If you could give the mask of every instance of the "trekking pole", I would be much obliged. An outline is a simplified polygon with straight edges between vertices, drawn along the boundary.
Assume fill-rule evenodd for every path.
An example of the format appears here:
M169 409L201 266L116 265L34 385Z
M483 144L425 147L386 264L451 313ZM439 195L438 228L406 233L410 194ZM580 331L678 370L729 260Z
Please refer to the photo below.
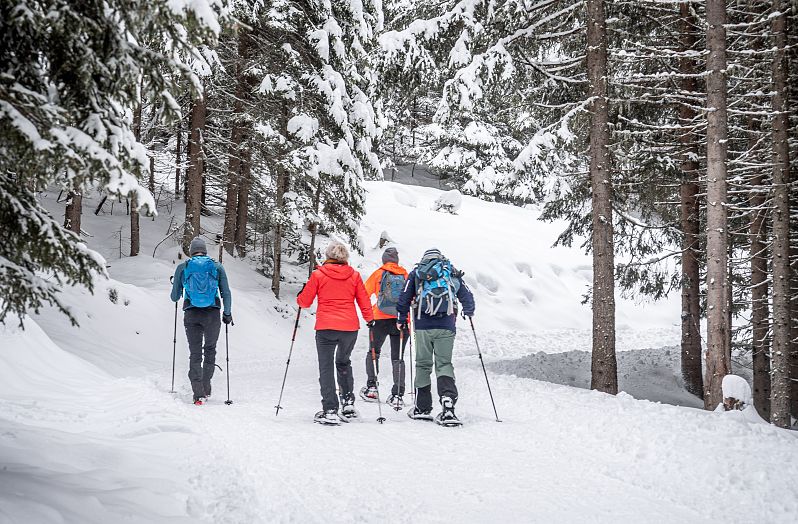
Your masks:
M377 421L382 425L386 419L382 416L380 395L379 394L379 383L377 365L375 344L374 343L373 330L369 327L369 337L371 349L373 369L375 375L377 391L377 399L379 414Z
M488 378L484 362L479 346L474 326L472 317L468 316L474 338L476 347L477 347L479 358L480 359L487 386L497 422L501 422L498 416L494 400Z
M226 365L227 387L227 399L225 402L226 405L230 405L234 402L230 398L230 390L229 367L229 348L228 329L229 325L225 323L225 333L226 355Z
M415 343L415 335L414 322L411 308L410 320L409 324L410 330L410 339L409 337L410 349L409 354L410 360L410 367L411 389L411 394L415 398L415 389L413 375L413 350Z
M174 388L175 372L176 350L176 336L177 328L178 308L178 304L179 303L175 302L174 326L173 343L173 350L172 373L172 377L171 388L170 393L175 393Z
M299 324L300 316L302 308L300 307L297 312L297 314L293 331L290 348L283 379L280 394L276 408L276 416L279 415L279 410L282 409L281 402L286 381L288 369L290 362L297 332Z

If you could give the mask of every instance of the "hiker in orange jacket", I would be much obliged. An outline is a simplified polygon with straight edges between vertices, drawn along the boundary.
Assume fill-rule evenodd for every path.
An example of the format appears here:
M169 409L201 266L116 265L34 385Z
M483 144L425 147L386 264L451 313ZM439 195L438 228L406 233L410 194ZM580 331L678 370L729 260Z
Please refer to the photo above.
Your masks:
M386 338L390 336L393 385L388 402L396 409L400 409L404 404L402 399L405 389L405 367L404 360L400 358L400 340L403 350L409 339L409 330L405 329L401 334L397 326L397 317L396 306L408 273L399 263L398 251L393 247L388 247L382 255L383 265L370 276L365 283L365 288L369 297L376 294L377 300L373 305L374 324L372 328L373 342L377 359L379 359L381 348ZM361 396L365 401L378 402L377 381L370 347L365 360L367 376L367 385L361 389Z
M370 327L373 322L373 315L361 276L348 264L349 252L341 242L332 242L327 248L325 253L327 260L315 270L297 297L297 304L303 308L309 308L317 297L318 301L315 327L323 411L316 413L314 421L322 424L336 425L348 418L356 417L357 413L354 407L353 381L351 361L351 353L355 345L360 324L357 313L359 307L362 317ZM339 400L336 396L336 373L342 405L341 418L338 414Z

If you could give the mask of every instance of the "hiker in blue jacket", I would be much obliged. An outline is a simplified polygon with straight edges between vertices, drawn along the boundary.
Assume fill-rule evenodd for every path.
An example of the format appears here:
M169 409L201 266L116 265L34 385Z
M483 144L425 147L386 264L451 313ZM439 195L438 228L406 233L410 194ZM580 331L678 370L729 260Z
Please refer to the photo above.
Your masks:
M191 382L195 404L200 405L211 395L211 380L214 373L217 342L222 321L226 324L232 324L231 305L232 299L225 270L220 263L208 257L206 244L199 236L191 241L189 251L191 258L177 266L174 276L171 298L174 303L183 297L184 324L190 352L190 363L188 375ZM223 314L220 321L219 311L223 304Z
M454 407L458 396L452 362L452 356L456 329L455 327L459 300L464 316L473 316L475 311L474 297L462 278L463 273L455 269L437 248L425 251L421 260L409 274L397 306L397 321L399 329L405 329L408 313L413 315L416 340L415 406L407 413L412 419L432 420L431 373L434 364L437 379L437 390L442 409L435 421L443 425L460 425L459 421L454 412Z

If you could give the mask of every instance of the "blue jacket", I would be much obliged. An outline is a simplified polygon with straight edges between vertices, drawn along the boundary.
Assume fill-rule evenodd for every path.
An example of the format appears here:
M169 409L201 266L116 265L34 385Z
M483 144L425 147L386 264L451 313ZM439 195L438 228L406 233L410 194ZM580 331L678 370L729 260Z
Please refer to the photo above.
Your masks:
M218 280L218 287L224 307L223 313L230 316L231 312L232 299L227 277L224 269L221 263L214 261L217 270ZM173 280L173 285L171 293L171 301L176 302L183 296L184 284L184 270L188 260L177 266ZM183 310L193 308L188 297L184 297ZM209 307L222 308L218 294L214 305Z
M417 293L418 281L415 269L409 273L404 289L397 304L398 318L406 318L409 312L414 315L415 330L447 329L455 332L456 317L456 313L449 315L442 313L432 316L422 313L419 318L417 311L411 311L411 305ZM466 285L464 281L460 278L460 286L457 293L457 299L461 303L463 313L468 316L472 316L475 311L475 303L473 295Z

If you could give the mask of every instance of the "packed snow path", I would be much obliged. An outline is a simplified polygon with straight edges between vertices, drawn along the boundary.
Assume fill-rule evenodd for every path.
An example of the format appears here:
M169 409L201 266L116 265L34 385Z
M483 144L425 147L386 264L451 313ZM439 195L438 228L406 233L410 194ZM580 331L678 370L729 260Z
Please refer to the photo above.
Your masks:
M72 289L64 297L79 314L79 331L51 311L28 321L26 332L6 327L0 334L4 365L0 371L0 522L486 522L795 522L798 517L798 443L794 433L747 421L740 413L718 414L610 395L491 372L490 378L502 423L496 423L470 331L460 322L455 357L462 428L442 428L384 407L385 425L377 424L377 405L357 402L362 419L339 427L323 427L311 422L319 403L312 311L304 311L279 417L274 415L295 313L291 303L305 268L296 268L288 275L281 302L270 296L268 281L239 260L224 260L234 293L234 325L229 331L232 406L225 406L225 373L216 371L213 396L207 406L193 407L186 375L187 349L179 317L175 395L170 393L174 309L168 297L172 260L164 255L110 261L113 280L99 284L95 295ZM487 243L467 258L475 246L438 244L469 267L478 304L476 324L490 370L502 360L543 350L554 352L587 348L583 311L565 318L569 278L578 281L580 261L545 251L548 243L509 245L491 226L505 227L524 210L466 200L461 215L440 219L467 239L469 210L482 205L477 236ZM430 218L428 208L439 191L374 184L363 229L367 258L360 262L364 273L374 268L378 232L393 223L391 234L406 252L415 252L428 242L413 235ZM620 346L629 349L672 343L670 331L646 325L644 329L627 328ZM520 298L511 296L529 272L538 275L549 267L559 268L560 282L540 282ZM164 218L144 222L143 252L151 252L165 226ZM363 331L353 355L356 388L363 386L366 337ZM115 229L114 218L92 219L86 225L99 239ZM620 318L657 318L656 314L621 305ZM219 342L217 362L225 368L224 332ZM500 250L487 242L503 243L505 255L489 261ZM383 382L380 393L386 398L389 385ZM570 331L556 324L563 321L574 326Z

